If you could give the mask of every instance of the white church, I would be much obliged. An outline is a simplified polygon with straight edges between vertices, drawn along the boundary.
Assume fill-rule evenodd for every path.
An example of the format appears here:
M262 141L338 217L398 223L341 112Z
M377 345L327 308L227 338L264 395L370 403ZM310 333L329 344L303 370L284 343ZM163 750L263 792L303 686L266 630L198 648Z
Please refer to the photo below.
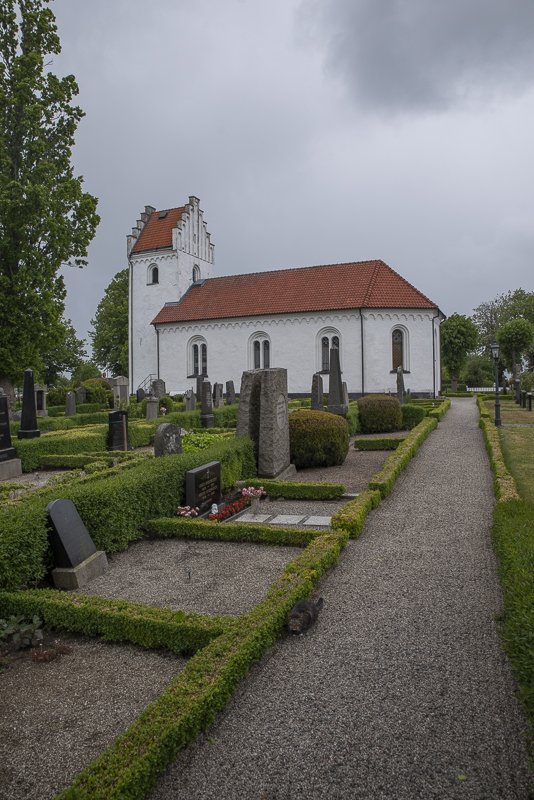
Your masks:
M329 348L338 347L342 371L351 399L370 393L396 392L396 371L402 365L405 387L416 397L433 397L439 393L441 372L440 347L440 323L445 317L437 306L381 260L296 268L214 278L214 248L197 197L191 197L185 206L159 211L148 205L127 239L129 270L129 369L131 393L155 378L164 379L168 391L174 393L196 388L198 376L207 376L212 383L233 380L238 393L243 370L282 367L287 368L289 396L310 396L313 373L323 373L325 393L328 389Z

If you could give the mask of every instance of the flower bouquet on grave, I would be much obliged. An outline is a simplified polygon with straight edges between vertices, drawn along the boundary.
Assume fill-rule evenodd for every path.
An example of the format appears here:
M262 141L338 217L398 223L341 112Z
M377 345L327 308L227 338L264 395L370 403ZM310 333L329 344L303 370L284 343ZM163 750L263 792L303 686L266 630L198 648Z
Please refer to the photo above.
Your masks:
M177 510L177 516L180 516L189 518L198 516L199 509L198 507L194 508L187 506L182 507L180 505Z
M261 497L267 494L262 485L260 488L256 489L253 487L243 488L242 493L243 499L244 497L248 503L249 501L254 515L259 512L259 504Z
M216 514L209 515L208 519L211 521L222 522L241 511L246 507L247 503L247 499L243 497L238 500L232 504L228 505L223 509Z

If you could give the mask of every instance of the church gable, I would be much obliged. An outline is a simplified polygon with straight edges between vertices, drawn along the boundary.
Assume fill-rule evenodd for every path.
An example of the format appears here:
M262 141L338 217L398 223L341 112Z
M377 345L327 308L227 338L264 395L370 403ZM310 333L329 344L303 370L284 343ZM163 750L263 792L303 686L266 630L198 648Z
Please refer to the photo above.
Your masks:
M201 285L193 285L178 302L167 303L153 320L151 324L303 312L366 308L395 308L428 309L438 307L382 261L373 261L311 267L208 279Z

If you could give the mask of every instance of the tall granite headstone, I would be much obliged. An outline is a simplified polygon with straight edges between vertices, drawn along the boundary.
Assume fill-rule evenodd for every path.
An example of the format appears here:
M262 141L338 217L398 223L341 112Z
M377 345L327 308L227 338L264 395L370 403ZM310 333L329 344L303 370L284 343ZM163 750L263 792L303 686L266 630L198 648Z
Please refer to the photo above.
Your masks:
M82 386L81 386L76 389L76 393L78 396L78 402L81 404L85 403L87 399L87 390Z
M212 402L211 385L207 379L202 382L201 409L201 426L204 428L214 428L214 416L212 412L213 408Z
M21 464L21 460L17 458L16 451L12 444L10 431L8 397L0 388L0 480L8 480L9 478L16 477L22 474Z
M324 410L324 403L323 382L321 374L315 373L312 378L311 401L311 410L322 411Z
M348 409L349 403L349 399L348 390L346 382L342 382L342 390L343 404L347 406Z
M181 433L181 429L172 423L162 423L157 429L155 433L154 444L154 453L155 457L161 457L165 455L173 455L182 453Z
M47 389L46 385L41 387L39 384L35 384L34 388L35 394L36 410L37 416L41 416L45 417L48 416L48 412L46 408L46 393Z
M296 473L295 466L290 464L288 400L287 395L287 370L282 368L271 368L267 369L247 371L243 373L241 386L236 435L248 435L256 445L259 477L289 479Z
M406 395L403 376L403 369L401 365L397 369L397 398L402 405L406 403Z
M348 403L344 402L339 353L339 348L331 348L330 353L329 386L327 412L343 416L346 416L348 409Z
M151 394L146 397L146 421L149 421L157 419L158 412L159 400Z
M65 416L70 416L76 414L76 400L74 391L69 391L66 396Z
M233 381L226 381L226 405L232 405L236 403L235 389Z
M197 402L201 402L202 400L202 385L203 381L208 379L208 376L204 375L198 375L196 381L197 381L196 390L195 395L196 393Z
M223 385L215 382L213 389L213 408L220 408L223 404Z
M165 382L161 379L157 379L152 382L151 387L151 391L155 396L158 400L163 397L166 396L166 389Z
M22 407L21 422L21 426L17 435L19 439L25 439L36 438L40 436L40 431L37 427L37 418L35 402L34 381L32 369L27 369L24 374L24 383Z
M118 450L125 451L131 449L128 443L128 411L118 409L109 413L108 443L107 450L112 451Z
M196 411L196 398L195 394L191 388L185 392L184 398L185 396L186 411Z
M77 511L71 500L65 499L57 499L49 503L47 507L49 518L49 537L54 557L56 568L52 570L52 577L57 588L70 589L78 588L94 578L103 574L107 569L107 559L104 551L97 551L96 547Z

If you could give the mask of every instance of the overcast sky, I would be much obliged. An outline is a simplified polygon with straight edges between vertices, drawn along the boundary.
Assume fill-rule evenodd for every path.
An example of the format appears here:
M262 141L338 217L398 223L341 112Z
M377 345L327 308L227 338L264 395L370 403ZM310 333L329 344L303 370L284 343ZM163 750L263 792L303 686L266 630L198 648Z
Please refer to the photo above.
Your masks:
M523 0L149 0L53 0L63 51L54 61L53 70L62 75L74 73L80 88L78 102L87 114L78 127L74 157L75 172L84 176L85 189L98 197L101 221L84 270L66 268L67 310L81 338L85 338L97 306L114 274L126 267L126 237L146 204L161 209L185 204L190 195L198 196L215 248L215 275L381 258L449 314L470 314L476 305L510 289L534 290L534 184L533 177L534 83L534 1Z

